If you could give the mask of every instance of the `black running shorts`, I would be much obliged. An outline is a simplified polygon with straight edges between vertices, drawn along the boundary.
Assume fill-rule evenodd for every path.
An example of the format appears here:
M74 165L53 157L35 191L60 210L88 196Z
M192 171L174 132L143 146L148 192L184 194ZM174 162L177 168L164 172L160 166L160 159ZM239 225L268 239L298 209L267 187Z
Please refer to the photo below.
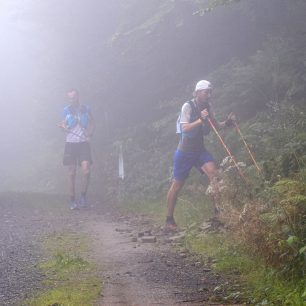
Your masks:
M66 142L65 145L63 161L63 165L65 166L74 165L81 165L81 162L86 161L90 162L90 164L92 164L92 160L91 153L90 144L87 142L74 143Z

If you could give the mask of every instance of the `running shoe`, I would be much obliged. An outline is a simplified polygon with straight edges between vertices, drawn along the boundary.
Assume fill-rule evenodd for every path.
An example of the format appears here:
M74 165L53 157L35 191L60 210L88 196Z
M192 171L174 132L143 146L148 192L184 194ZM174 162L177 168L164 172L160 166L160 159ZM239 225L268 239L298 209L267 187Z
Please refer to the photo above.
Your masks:
M173 217L171 218L167 217L167 219L165 223L164 230L167 231L175 231L179 228L178 227Z
M80 197L79 204L80 207L87 207L88 203L87 204L86 196L85 195L81 195Z
M77 204L75 201L70 201L70 202L69 206L70 210L74 210L77 209L78 205Z

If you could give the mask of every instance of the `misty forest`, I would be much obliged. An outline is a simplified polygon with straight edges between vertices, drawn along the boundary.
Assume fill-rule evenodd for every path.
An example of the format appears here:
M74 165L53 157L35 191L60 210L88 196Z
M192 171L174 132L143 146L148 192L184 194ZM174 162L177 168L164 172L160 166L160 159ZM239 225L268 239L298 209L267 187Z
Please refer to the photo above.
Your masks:
M58 306L115 305L276 305L306 306L306 0L65 0L2 0L0 4L1 118L0 251L0 305ZM187 142L196 146L204 139L203 157L192 155L191 173L182 170L190 161L184 147ZM201 131L198 138L191 135L194 130ZM177 120L181 131L177 134Z

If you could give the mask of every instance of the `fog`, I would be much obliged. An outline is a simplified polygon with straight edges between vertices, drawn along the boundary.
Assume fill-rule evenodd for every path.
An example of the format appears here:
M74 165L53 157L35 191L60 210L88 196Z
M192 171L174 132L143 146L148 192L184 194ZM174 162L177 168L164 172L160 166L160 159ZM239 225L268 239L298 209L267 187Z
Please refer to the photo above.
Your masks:
M0 31L1 91L0 96L2 115L2 119L0 123L0 133L2 141L1 160L1 172L3 176L2 189L20 189L29 188L38 189L46 187L50 178L48 172L54 173L52 167L59 167L62 153L58 151L63 140L63 136L57 129L56 125L61 118L61 112L66 102L65 97L66 90L72 87L80 88L81 96L91 101L98 100L97 93L90 90L89 82L95 82L93 75L96 69L102 69L106 61L105 46L113 30L117 1L96 1L75 3L75 1L49 1L17 0L15 1L2 1L0 9ZM91 48L98 47L94 50L100 57L98 64ZM95 29L99 34L99 42L92 33Z
M26 157L29 143L33 146L36 132L34 123L37 119L38 106L36 93L39 73L38 62L36 58L39 47L41 47L41 42L28 35L33 29L31 23L19 20L20 8L21 1L8 1L1 4L0 36L1 44L0 54L1 66L1 99L2 119L0 125L0 130L2 142L1 159L4 161L0 164L4 182L11 177L12 170L17 175L17 171L22 169L23 165L30 160ZM25 7L27 2L24 2Z
M294 19L286 8L285 0L280 6L277 1L243 1L238 5L225 6L203 15L197 11L202 3L195 1L172 1L152 0L144 1L104 0L77 1L67 0L61 1L15 0L1 2L0 11L1 111L0 132L2 143L0 170L3 176L1 190L20 189L55 191L64 183L64 171L61 165L64 136L56 126L60 119L62 110L66 102L65 96L67 89L74 87L80 90L81 102L92 106L97 126L94 144L97 156L105 147L105 143L118 141L117 136L123 134L128 128L158 120L165 114L161 106L166 101L181 101L189 98L194 83L234 58L244 61L262 47L268 36L279 34L290 26L282 21L289 18ZM300 16L296 21L296 28L305 26Z

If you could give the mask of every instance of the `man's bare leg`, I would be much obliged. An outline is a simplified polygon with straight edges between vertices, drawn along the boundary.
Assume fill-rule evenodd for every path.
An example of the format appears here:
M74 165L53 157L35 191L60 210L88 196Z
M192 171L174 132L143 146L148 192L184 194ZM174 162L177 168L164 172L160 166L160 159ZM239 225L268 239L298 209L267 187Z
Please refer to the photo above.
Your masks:
M69 193L71 198L74 197L75 197L75 185L76 171L76 167L75 165L71 165L69 166L68 167L69 184Z
M174 179L171 185L167 195L167 219L166 224L168 220L169 222L170 220L170 224L173 223L173 227L176 227L176 225L173 217L174 211L176 204L178 196L178 195L180 191L184 185L184 181L178 181Z
M70 207L71 209L75 209L76 207L75 190L75 186L76 170L76 165L69 165L68 168L69 187L70 203Z
M201 167L202 171L206 174L210 182L211 182L216 178L218 177L218 171L216 167L214 162L207 162Z
M88 161L82 161L81 164L82 173L83 177L81 195L80 202L80 206L85 206L87 205L86 196L90 180L90 162Z

